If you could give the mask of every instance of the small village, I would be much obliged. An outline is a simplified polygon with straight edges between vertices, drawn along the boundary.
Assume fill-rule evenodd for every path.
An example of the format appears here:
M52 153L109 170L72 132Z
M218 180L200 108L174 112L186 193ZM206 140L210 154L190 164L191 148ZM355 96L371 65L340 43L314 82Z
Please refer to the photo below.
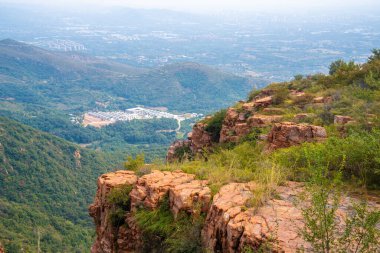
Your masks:
M86 126L90 125L96 127L100 127L115 123L119 121L143 120L150 119L156 119L165 118L174 119L180 122L184 120L203 116L202 114L192 113L178 114L174 114L164 111L141 107L134 107L136 108L131 108L124 111L116 111L104 112L100 111L94 112L88 112L84 114L83 119L83 125Z

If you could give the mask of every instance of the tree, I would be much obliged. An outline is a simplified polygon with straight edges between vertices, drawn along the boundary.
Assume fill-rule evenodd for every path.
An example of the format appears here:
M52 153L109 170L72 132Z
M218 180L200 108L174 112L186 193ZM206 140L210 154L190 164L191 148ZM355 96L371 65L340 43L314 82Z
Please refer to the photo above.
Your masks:
M344 65L346 64L342 59L338 59L340 60L337 60L331 63L329 69L329 74L332 75L339 69Z
M380 60L380 49L374 49L372 50L372 54L368 59L368 61L369 63L374 61L376 60Z

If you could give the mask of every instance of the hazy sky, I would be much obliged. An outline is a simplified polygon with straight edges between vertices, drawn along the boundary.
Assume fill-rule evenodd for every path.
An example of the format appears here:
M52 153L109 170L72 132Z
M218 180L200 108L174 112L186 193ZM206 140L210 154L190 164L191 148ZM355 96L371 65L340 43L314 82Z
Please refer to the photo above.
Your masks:
M310 9L317 8L336 9L340 8L344 9L351 8L371 8L380 7L379 0L0 0L0 2L15 3L40 4L57 5L79 5L77 4L95 6L115 6L113 5L143 8L156 8L176 10L201 11L238 10L246 10L250 11L259 10L277 10L275 11L298 9Z

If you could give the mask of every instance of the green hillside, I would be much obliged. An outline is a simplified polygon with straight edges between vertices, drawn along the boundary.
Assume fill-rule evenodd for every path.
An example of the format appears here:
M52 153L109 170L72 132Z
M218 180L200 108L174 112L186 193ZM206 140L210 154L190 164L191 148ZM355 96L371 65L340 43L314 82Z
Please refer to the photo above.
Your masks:
M0 238L8 252L20 252L21 247L26 252L36 252L39 233L42 252L87 252L90 246L93 233L92 223L87 214L87 206L91 203L96 187L96 180L98 176L106 171L114 168L109 159L100 153L83 149L62 139L39 131L6 118L0 116L0 217Z

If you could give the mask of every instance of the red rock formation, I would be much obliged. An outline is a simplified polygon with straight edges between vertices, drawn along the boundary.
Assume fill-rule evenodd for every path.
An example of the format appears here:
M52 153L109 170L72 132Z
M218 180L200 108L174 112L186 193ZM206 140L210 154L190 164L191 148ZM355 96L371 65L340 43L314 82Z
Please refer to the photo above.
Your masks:
M232 231L228 229L228 225L232 219L242 212L245 207L246 202L254 196L252 191L256 188L254 184L232 183L221 188L219 192L214 196L212 205L207 215L204 227L202 233L202 239L204 246L212 252L236 252L240 245L239 241L242 231Z
M281 148L289 147L291 146L300 144L304 142L308 142L324 140L327 136L326 130L323 127L303 124L298 124L290 122L284 122L282 123L276 123L273 127L268 137L269 147L267 147L271 150Z
M170 207L173 213L174 217L177 217L178 213L182 211L192 214L198 212L207 213L211 200L211 191L209 187L207 187L207 181L201 180L193 180L187 183L177 185L172 188L170 188L169 193Z
M221 129L219 142L221 143L230 142L235 142L239 140L239 138L249 133L251 129L252 128L248 126L245 114L247 113L243 112L238 113L237 109L233 108L229 108L227 111L225 118L223 122L222 129Z
M176 172L161 171L155 170L152 173L145 175L138 179L137 183L133 189L130 194L131 202L131 206L132 210L133 210L141 206L147 208L152 209L156 208L161 200L169 193L169 189L173 188L178 185L188 183L194 180L195 175L187 174L180 171Z
M113 227L109 219L109 215L111 210L111 205L107 202L107 197L111 189L122 186L126 184L131 185L135 184L137 180L137 176L131 171L117 171L105 174L99 177L97 184L98 188L94 202L89 208L89 214L93 217L96 227L96 233L97 237L91 249L91 253L110 253L115 252L115 243L117 236L117 229Z
M169 193L169 204L174 216L183 211L191 214L200 211L208 214L202 231L202 239L205 249L211 252L229 253L242 252L247 249L258 250L264 245L271 246L271 252L297 252L302 247L306 253L311 251L310 245L304 241L298 232L304 225L302 208L309 203L302 202L295 206L295 200L304 190L303 183L287 182L283 185L275 188L275 197L268 199L261 207L250 207L250 201L258 188L255 183L231 183L222 187L211 202L211 193L206 181L195 180L193 175L187 174L179 171L175 172L168 172L155 171L138 179L130 196L133 207L141 206L145 208L156 208L163 197ZM107 202L107 195L112 188L125 184L133 184L137 181L133 172L125 171L119 171L115 173L109 173L101 176L98 181L98 190L94 203L89 210L94 219L97 226L97 238L90 252L114 253L139 252L142 248L142 234L134 219L133 212L126 212L125 219L126 225L119 228L112 227L112 224L108 222L108 213L111 207ZM350 207L355 200L346 196L342 200L337 212L336 220L339 229L343 230L345 218L350 211ZM369 207L376 209L380 209L377 198L369 200ZM117 252L113 246L117 244Z
M313 103L319 103L317 104L322 103L326 104L328 103L332 103L333 99L332 101L332 97L324 97L320 96L322 97L317 97L313 99Z
M249 118L248 119L248 125L251 127L265 127L273 124L274 123L280 122L283 118L281 115L261 115L257 114L255 115L254 115Z
M334 118L334 124L336 124L343 125L348 123L353 122L353 118L349 116L347 116L335 115Z
M0 253L5 253L5 251L1 244L0 245Z
M303 225L303 219L301 210L295 207L293 203L295 197L301 193L302 189L302 184L289 182L284 186L278 187L276 191L276 199L270 199L261 208L247 208L246 202L254 196L256 188L254 184L230 184L222 187L220 191L214 198L213 203L206 219L206 223L202 234L202 238L207 249L213 252L220 252L224 253L241 252L245 249L249 248L253 250L257 250L264 244L269 244L274 252L295 252L303 246L306 250L311 248L299 235L298 231ZM271 242L272 238L276 238L276 242Z
M190 149L191 142L189 141L191 140L178 140L174 142L173 142L169 148L166 157L166 161L170 163L177 161L181 161L181 160L186 158L184 157L178 157L177 151L182 148L185 152L187 150L185 149ZM186 154L183 155L186 156ZM189 153L188 155L190 155Z
M212 146L212 140L210 134L206 131L205 130L205 126L207 126L203 123L199 123L195 124L191 133L188 137L191 143L190 147L191 149L194 154L202 152L206 149Z

